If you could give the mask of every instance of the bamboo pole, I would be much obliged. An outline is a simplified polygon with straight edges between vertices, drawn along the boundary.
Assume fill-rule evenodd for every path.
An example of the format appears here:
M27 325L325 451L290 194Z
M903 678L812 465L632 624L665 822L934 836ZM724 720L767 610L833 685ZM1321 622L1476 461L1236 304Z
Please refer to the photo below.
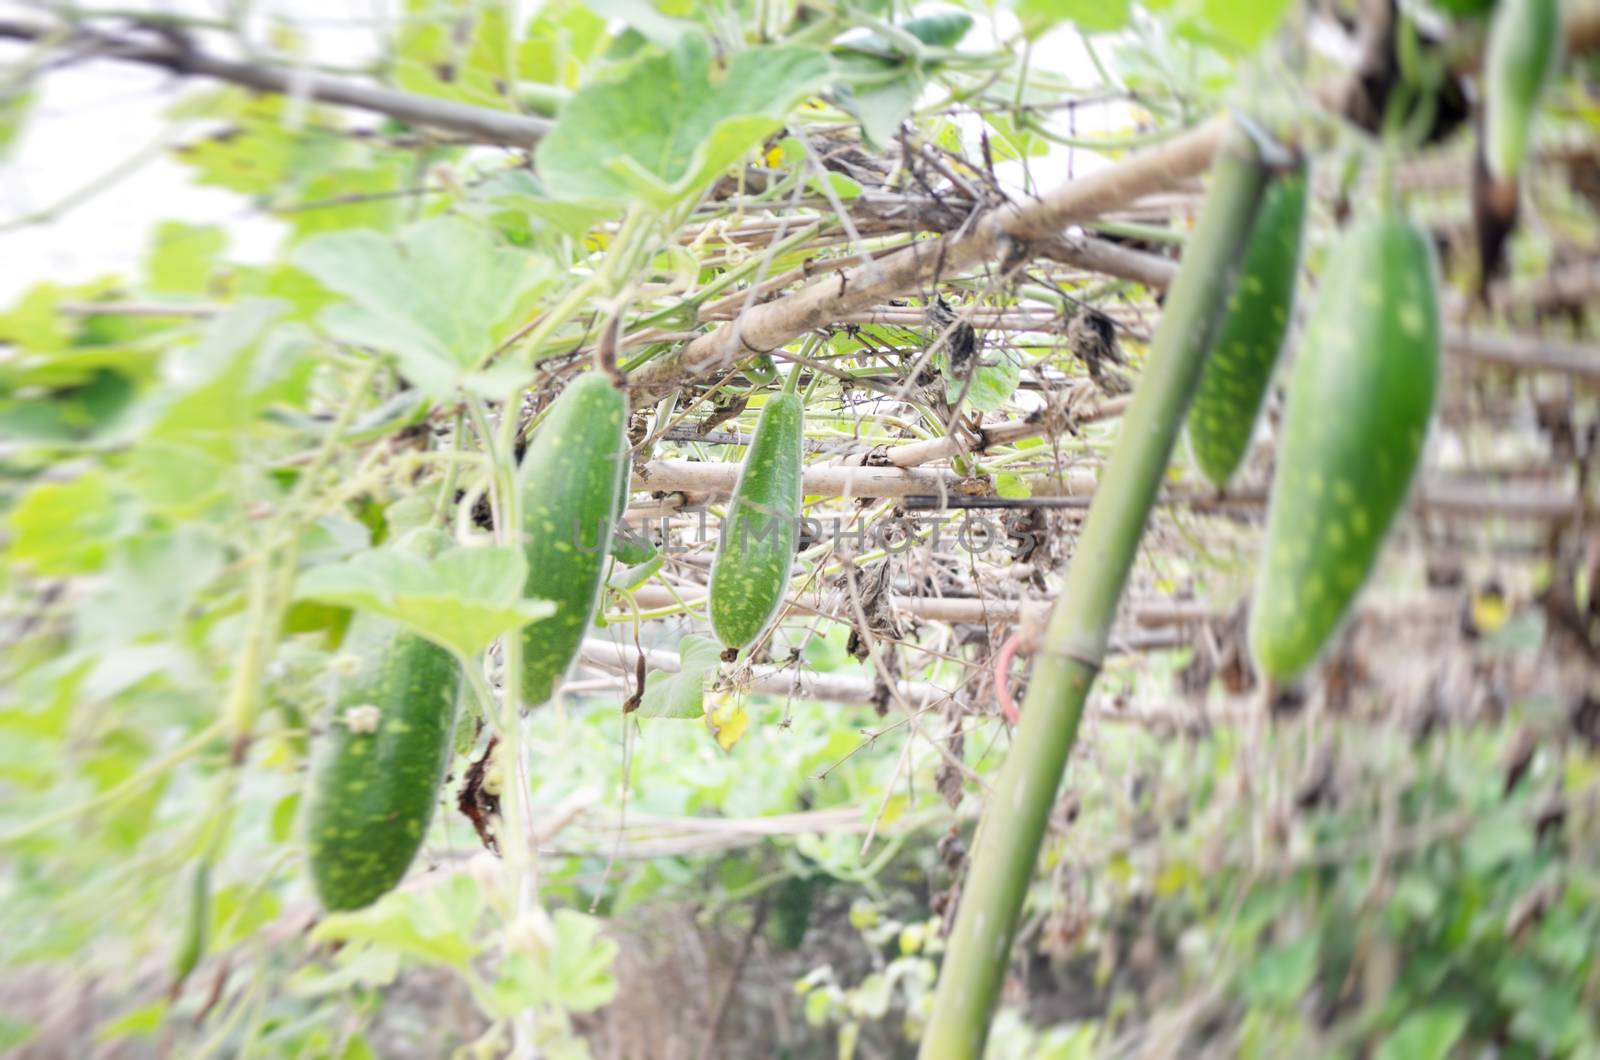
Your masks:
M1005 760L981 818L956 921L941 971L933 1011L921 1045L922 1060L981 1056L1017 922L1090 688L1099 670L1124 586L1201 370L1220 306L1231 288L1266 179L1254 142L1234 127L1219 148L1206 203L1152 343L1151 355L1090 511L1059 600L1035 655L1019 733Z

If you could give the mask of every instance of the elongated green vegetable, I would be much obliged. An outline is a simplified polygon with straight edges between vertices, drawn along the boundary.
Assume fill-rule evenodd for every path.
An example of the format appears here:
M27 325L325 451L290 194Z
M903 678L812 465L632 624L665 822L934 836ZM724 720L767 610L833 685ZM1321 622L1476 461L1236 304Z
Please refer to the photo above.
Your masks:
M1557 65L1560 51L1561 20L1559 0L1499 0L1492 17L1483 71L1485 158L1490 174L1498 181L1514 183L1526 158L1540 98Z
M449 651L379 616L358 612L345 637L342 653L352 659L352 673L340 679L331 713L313 766L306 821L313 881L324 906L332 911L364 907L394 887L403 877L427 833L451 750L460 677L458 661Z
M623 475L626 471L628 402L606 374L593 370L571 381L554 403L524 454L519 474L523 543L528 563L525 596L555 602L557 610L550 618L527 626L523 634L523 699L529 707L547 701L570 667L596 613Z
M210 860L203 859L196 864L190 882L189 904L184 934L174 961L174 982L181 984L198 965L207 948L211 917Z
M798 393L786 392L770 398L763 409L724 522L710 581L709 610L714 632L726 647L741 650L756 641L777 615L790 579L801 499L804 406Z
M1225 486L1246 452L1292 313L1306 203L1307 176L1303 166L1274 180L1268 187L1250 237L1237 282L1216 335L1188 419L1188 436L1194 459L1204 474L1219 488Z
M1370 570L1408 490L1421 453L1435 398L1441 353L1435 254L1425 234L1399 217L1387 216L1358 223L1341 238L1329 257L1290 380L1283 435L1278 454L1262 564L1250 624L1250 644L1259 669L1277 682L1292 679L1311 663L1335 629Z

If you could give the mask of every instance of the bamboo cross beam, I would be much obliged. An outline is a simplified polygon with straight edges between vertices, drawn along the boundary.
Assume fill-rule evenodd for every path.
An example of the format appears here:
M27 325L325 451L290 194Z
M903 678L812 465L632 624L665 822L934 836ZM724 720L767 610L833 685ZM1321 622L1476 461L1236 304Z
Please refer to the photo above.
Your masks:
M1003 266L1035 242L1055 240L1070 220L1094 216L1205 171L1219 140L1224 123L1213 119L1159 145L1143 150L1088 176L1065 183L1037 200L996 210L977 219L968 232L921 241L881 258L829 274L789 295L744 309L737 317L676 351L631 373L629 384L637 403L655 402L685 382L715 372L750 354L769 352L808 332L869 309L886 298L916 291L985 263Z
M803 471L803 490L807 496L849 499L886 498L910 499L907 506L926 512L960 507L973 482L948 469L919 467L810 465ZM1572 519L1594 508L1576 493L1546 488L1507 490L1442 476L1419 482L1409 505L1414 512L1451 516L1546 522ZM706 497L731 496L742 466L735 462L716 463L671 459L650 461L633 472L632 489ZM1245 487L1226 491L1166 491L1155 500L1158 505L1201 511L1260 510L1268 500L1264 490ZM1072 467L1061 476L1039 475L1026 479L1034 498L1068 498L1067 507L1086 509L1095 491L1099 475L1089 467ZM643 509L630 508L628 513L635 521L643 517ZM1009 506L1027 507L1033 498L1024 498ZM652 502L651 516L661 514L661 505Z

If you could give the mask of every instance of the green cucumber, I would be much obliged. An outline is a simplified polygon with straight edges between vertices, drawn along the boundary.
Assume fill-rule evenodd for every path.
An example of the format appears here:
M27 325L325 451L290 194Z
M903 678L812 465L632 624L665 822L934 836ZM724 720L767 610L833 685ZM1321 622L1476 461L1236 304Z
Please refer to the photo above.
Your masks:
M332 712L313 767L306 821L313 883L324 906L333 911L363 908L394 887L402 878L425 838L451 751L461 670L454 654L382 617L358 612L346 635L342 652L353 660L353 672L340 678Z
M790 579L801 499L804 407L799 395L788 391L767 400L723 524L709 589L709 611L714 632L726 647L741 650L757 640L777 615Z
M174 960L174 983L181 984L198 965L207 948L211 918L210 863L209 859L199 861L194 868L190 883L189 907L184 934Z
M1421 454L1436 396L1441 345L1435 255L1427 235L1400 218L1388 216L1360 222L1343 236L1330 255L1291 376L1258 584L1250 621L1250 644L1258 669L1278 683L1302 673L1332 635L1374 563L1395 516L1403 504Z
M1557 66L1560 49L1561 19L1559 0L1499 0L1492 17L1483 71L1485 161L1492 176L1501 182L1514 182L1526 157L1540 97Z
M1187 432L1193 457L1203 473L1219 488L1225 486L1245 454L1286 333L1293 306L1306 201L1307 176L1304 166L1276 178L1267 188L1242 260L1239 276L1216 331L1189 416Z
M619 479L627 473L627 398L604 372L591 371L571 381L556 400L525 451L519 474L523 542L529 570L524 590L527 597L552 601L558 610L550 617L527 626L523 634L522 697L526 705L535 706L549 700L575 658L598 605L620 490Z

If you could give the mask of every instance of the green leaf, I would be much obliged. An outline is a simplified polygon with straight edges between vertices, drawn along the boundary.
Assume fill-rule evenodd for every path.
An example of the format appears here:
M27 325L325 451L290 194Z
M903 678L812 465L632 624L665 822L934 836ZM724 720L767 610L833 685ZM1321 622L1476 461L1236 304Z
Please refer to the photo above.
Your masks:
M0 162L4 162L10 154L24 126L35 95L31 87L12 87L0 94Z
M538 147L538 170L552 194L565 198L625 202L640 198L660 210L695 194L780 125L790 109L813 92L829 71L825 56L815 49L785 46L761 46L738 52L724 70L713 71L709 45L700 34L691 34L671 53L648 53L578 91L562 111L557 125Z
M666 557L665 552L657 550L655 554L642 563L627 566L617 565L607 576L607 585L612 589L623 592L630 592L655 575L663 567Z
M508 956L502 964L500 978L491 987L497 1008L506 1017L538 1003L576 1012L590 1012L608 1003L615 998L618 984L612 970L619 949L616 943L602 934L604 924L599 919L568 909L557 909L553 916L550 942L536 953L520 952Z
M1031 497L1031 490L1025 478L1015 473L1003 472L995 477L995 487L998 495L1005 498L1018 499L1025 499Z
M543 258L499 244L485 227L455 218L436 218L405 227L393 238L368 229L347 230L317 235L299 244L291 254L292 262L350 301L323 311L322 322L341 339L394 354L408 380L437 398L448 398L463 375L479 366L521 321L535 294L552 278L552 270Z
M507 6L496 0L410 0L406 5L408 15L395 46L393 65L397 86L415 93L493 109L513 109L510 91L516 77Z
M224 550L204 524L190 524L170 530L145 531L115 543L103 577L75 608L79 631L100 645L109 646L153 635L178 635L193 597L217 575L225 560Z
M198 450L220 460L233 460L265 405L276 399L296 401L310 367L310 336L298 330L272 328L285 307L279 302L248 300L210 321L200 342L169 357L165 405L156 412L146 437Z
M19 1049L37 1036L39 1028L34 1023L16 1018L4 1013L0 1013L0 1050Z
M588 6L599 15L620 20L647 41L668 49L678 46L686 36L698 33L698 27L692 22L674 17L678 12L661 10L664 5L648 0L589 0Z
M101 367L84 383L32 396L0 399L0 438L24 443L67 444L87 442L112 429L131 406L135 395L135 383L123 373Z
M348 166L322 173L308 180L301 189L295 206L279 215L292 226L294 240L301 240L319 233L355 228L389 229L398 225L412 206L413 197L401 194L412 174L403 158L393 157L363 168Z
M1312 934L1263 952L1245 972L1244 992L1253 1002L1288 1007L1298 1002L1314 978L1317 968L1319 941L1316 935Z
M65 576L99 569L121 526L122 515L105 475L96 469L67 482L43 482L32 488L5 520L12 535L9 560L45 576Z
M117 277L107 275L84 284L63 285L47 282L37 284L27 290L10 308L0 315L0 342L9 343L31 353L56 352L66 350L77 338L78 324L58 312L59 304L68 301L92 301L115 289L119 282ZM4 365L8 373L13 370L11 365Z
M984 121L993 131L990 136L991 153L995 161L1012 161L1027 157L1048 155L1050 144L1032 131L1021 127L1008 115L997 113L983 114Z
M220 130L175 151L179 160L195 170L195 183L225 188L242 194L263 197L294 188L302 178L333 167L345 146L338 137L305 134L300 127L319 118L318 109L289 101L285 96L231 88L189 97L173 109L173 116L199 117L225 123Z
M950 369L947 350L941 349L935 357L944 377L947 396L952 401L964 392L964 403L975 410L990 411L1004 406L1016 391L1021 379L1021 365L1011 352L1003 349L986 355L993 359L993 364L977 363L972 372L970 384L957 377Z
M166 1016L168 1005L167 999L160 999L134 1009L98 1029L95 1033L95 1041L106 1042L122 1039L149 1037L159 1031Z
M527 577L523 553L506 545L481 548L454 548L430 558L397 548L372 550L342 563L313 568L300 575L296 596L379 613L464 656L474 655L499 636L554 613L554 603L521 599L521 589Z
M1118 31L1129 23L1132 0L1020 0L1015 9L1028 37L1035 38L1062 22L1069 22L1085 33ZM1238 7L1254 7L1254 3L1234 3Z
M1468 1013L1458 1006L1435 1005L1410 1014L1382 1044L1376 1055L1377 1060L1444 1060L1467 1026Z
M639 716L686 719L700 719L704 713L705 676L716 669L720 661L721 647L716 641L703 636L691 635L685 637L680 644L681 670L674 674L662 672L652 673L647 680L645 692L638 712Z
M841 86L834 91L839 106L857 118L868 145L880 150L894 142L902 123L910 116L924 83L922 76L911 67L886 81L880 72L891 70L898 64L892 62L864 57L851 57L840 64L843 69L856 71L858 84Z
M1243 4L1235 0L1203 0L1202 13L1206 27L1243 50L1252 51L1257 48L1275 31L1289 7L1291 0L1257 0Z
M312 932L313 941L368 942L430 963L465 969L480 949L471 939L484 907L476 880L464 874L453 877L446 883L419 891L394 891L365 909L327 915Z
M542 5L538 13L525 27L524 38L518 48L519 75L524 80L560 88L575 88L585 64L597 56L606 41L606 19L587 4L571 0L556 0Z
M221 228L213 225L191 225L175 221L166 221L156 227L146 261L146 287L154 293L195 295L205 293L211 285L217 262L226 244L226 236Z

